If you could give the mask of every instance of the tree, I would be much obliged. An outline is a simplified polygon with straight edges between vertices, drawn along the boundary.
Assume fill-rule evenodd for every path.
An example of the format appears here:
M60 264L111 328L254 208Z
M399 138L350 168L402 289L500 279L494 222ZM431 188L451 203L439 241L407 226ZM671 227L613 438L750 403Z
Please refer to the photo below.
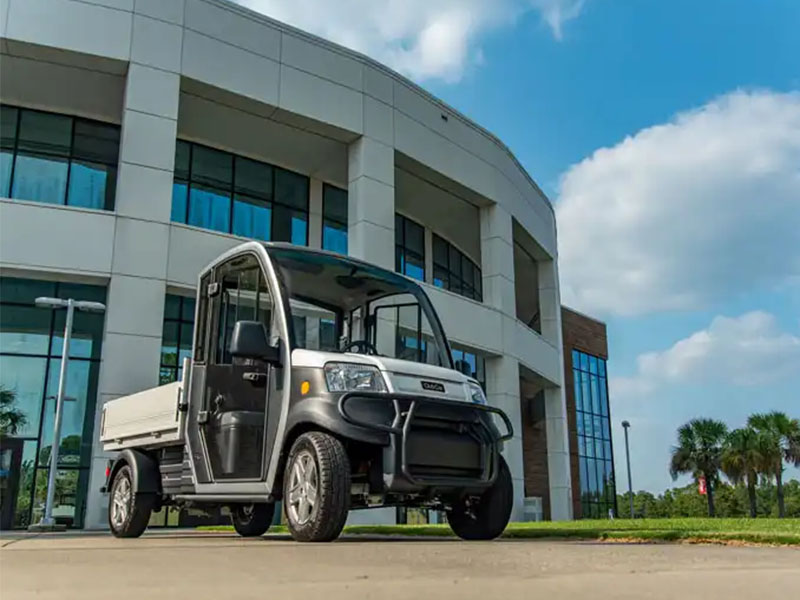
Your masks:
M767 474L775 477L778 507L778 516L783 519L786 513L783 480L784 460L800 467L800 422L796 419L791 419L784 413L773 411L774 412L750 415L747 424L765 436L765 442L770 450L770 458L769 463L771 467L765 470Z
M749 516L754 519L757 515L756 488L759 473L769 466L771 456L770 439L762 433L750 427L746 427L733 430L728 435L725 441L721 458L721 467L726 476L736 485L744 482L747 488L749 507Z
M27 417L23 411L15 407L17 399L16 391L0 386L0 435L14 436L27 424Z
M727 427L724 423L710 419L695 419L678 428L678 444L673 448L670 465L670 473L674 481L681 474L690 473L697 482L701 477L705 479L708 515L713 518L716 513L714 503L714 490L718 481L722 451L722 446L727 433Z

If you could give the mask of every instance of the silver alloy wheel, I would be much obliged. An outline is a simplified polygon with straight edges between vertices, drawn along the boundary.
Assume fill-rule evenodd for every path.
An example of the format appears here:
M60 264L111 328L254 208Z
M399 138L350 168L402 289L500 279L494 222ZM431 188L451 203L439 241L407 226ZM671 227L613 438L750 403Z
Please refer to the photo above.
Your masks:
M309 450L303 450L296 456L291 468L290 483L287 500L289 516L295 524L302 525L310 521L316 512L319 489L319 480L317 467L313 456Z
M117 529L121 529L124 525L129 513L131 497L131 485L128 477L122 476L115 488L112 500L111 513L111 518L112 522Z

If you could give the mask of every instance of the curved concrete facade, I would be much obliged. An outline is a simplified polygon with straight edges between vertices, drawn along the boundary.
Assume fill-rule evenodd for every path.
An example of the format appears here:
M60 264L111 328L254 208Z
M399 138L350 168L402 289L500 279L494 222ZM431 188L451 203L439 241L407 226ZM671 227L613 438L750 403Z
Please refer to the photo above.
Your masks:
M572 518L566 416L562 380L562 347L554 212L545 196L500 140L406 79L370 59L222 0L0 0L2 27L2 73L0 96L3 103L120 124L121 139L114 211L93 210L8 199L0 199L0 265L6 275L95 283L107 286L108 301L97 402L157 385L166 293L190 293L200 268L242 238L170 221L176 140L192 141L292 170L310 177L308 236L310 246L320 246L323 184L347 189L349 254L395 269L395 213L404 215L425 226L427 290L453 343L485 358L487 392L491 403L509 412L518 434L505 450L515 481L515 519L525 519L520 411L525 379L545 395L551 515L556 519ZM434 233L448 241L482 269L482 303L436 287L431 282L431 241ZM98 494L107 457L95 447L85 517L86 527L105 526L105 499Z

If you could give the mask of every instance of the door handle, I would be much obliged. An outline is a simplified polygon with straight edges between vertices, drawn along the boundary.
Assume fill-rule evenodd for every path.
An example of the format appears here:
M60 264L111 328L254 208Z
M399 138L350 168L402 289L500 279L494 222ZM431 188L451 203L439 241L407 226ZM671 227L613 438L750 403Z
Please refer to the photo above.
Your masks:
M245 372L243 375L243 379L252 383L258 384L265 380L267 376L266 373L256 372Z

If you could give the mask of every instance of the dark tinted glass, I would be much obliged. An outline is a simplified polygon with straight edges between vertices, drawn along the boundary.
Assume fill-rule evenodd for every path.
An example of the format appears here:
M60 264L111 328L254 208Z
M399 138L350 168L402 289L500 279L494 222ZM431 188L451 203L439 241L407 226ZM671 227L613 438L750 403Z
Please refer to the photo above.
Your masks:
M232 181L233 156L227 153L202 146L194 145L192 152L192 180L229 191Z
M15 144L19 111L17 108L4 105L0 106L0 148L9 149L13 149Z
M421 226L411 221L406 220L406 237L405 242L406 248L415 252L419 255L424 255L424 228Z
M332 220L346 225L348 221L348 195L346 190L334 187L329 185L325 185L323 199L323 212L325 220Z
M271 166L248 159L237 157L235 167L235 191L248 196L268 201L272 199L273 169Z
M74 137L73 156L80 159L112 165L116 165L118 161L120 131L118 127L80 120L76 120L74 126Z
M308 210L309 185L308 178L293 172L277 168L275 170L275 192L274 201L304 211Z
M435 235L433 237L433 258L434 264L438 264L446 269L448 265L448 244L441 238Z
M176 178L183 179L189 179L190 151L190 145L186 142L178 140L176 144L176 151L174 172Z
M18 149L24 151L64 155L69 155L71 142L73 119L66 116L33 111L23 110L20 119Z

